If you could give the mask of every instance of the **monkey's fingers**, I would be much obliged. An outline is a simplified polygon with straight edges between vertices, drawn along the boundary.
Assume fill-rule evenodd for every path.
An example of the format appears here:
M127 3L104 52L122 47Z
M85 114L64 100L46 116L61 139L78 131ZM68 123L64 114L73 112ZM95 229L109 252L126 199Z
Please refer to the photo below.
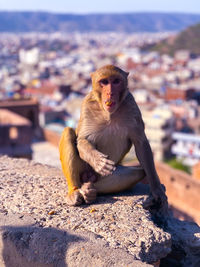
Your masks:
M83 197L86 203L88 203L88 204L92 202L96 199L97 193L96 189L93 188L93 184L89 183L87 183L83 185L79 190Z
M102 160L104 161L100 161L96 169L96 170L100 175L105 176L111 175L116 168L114 164L116 164L112 161L110 160Z
M114 162L111 160L107 159L103 159L99 164L100 164L100 166L104 168L105 166L108 170L111 169L115 168L115 162Z
M93 197L89 196L91 197L85 197L85 199L84 199L86 204L90 204L94 202L96 199L96 195Z
M104 161L105 163L110 165L113 166L115 165L115 162L106 158L107 159L103 159L103 163Z
M106 176L114 174L113 173L116 169L116 167L106 166L102 169L101 174L102 176Z
M106 176L112 173L112 171L111 170L107 170L105 165L101 165L103 166L99 166L96 171L102 176Z
M87 183L83 183L83 184L79 190L80 193L81 191L81 195L83 192L86 192L91 189L94 189L94 187L93 183L89 182L85 182Z
M96 197L97 194L96 189L91 189L85 192L84 193L84 198L91 199L97 198Z
M115 165L111 165L107 164L105 165L105 169L112 172L116 170L116 166Z
M116 163L110 160L106 160L104 166L104 170L110 171L111 172L115 171L116 167L115 164Z
M108 155L104 154L103 153L98 151L99 156L103 158L108 158Z
M167 197L165 193L165 190L161 184L160 186L159 186L155 189L152 191L152 194L155 200L161 200L163 203L164 201L167 202Z

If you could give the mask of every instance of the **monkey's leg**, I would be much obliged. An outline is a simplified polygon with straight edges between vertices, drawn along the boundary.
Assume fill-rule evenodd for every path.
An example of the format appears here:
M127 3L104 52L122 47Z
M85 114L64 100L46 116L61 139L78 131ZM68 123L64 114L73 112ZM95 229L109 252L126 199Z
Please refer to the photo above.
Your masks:
M145 173L143 169L141 167L125 166L118 165L116 169L113 173L112 175L101 177L99 179L94 185L97 191L97 193L113 193L122 191L130 188L133 186L145 177Z
M76 145L76 137L77 139L75 132L72 128L66 127L63 132L59 144L60 158L63 172L67 180L68 188L67 203L70 205L79 205L83 202L83 198L81 194L78 189L81 187L80 176L83 171L84 173L85 167L85 163L80 159L78 151Z

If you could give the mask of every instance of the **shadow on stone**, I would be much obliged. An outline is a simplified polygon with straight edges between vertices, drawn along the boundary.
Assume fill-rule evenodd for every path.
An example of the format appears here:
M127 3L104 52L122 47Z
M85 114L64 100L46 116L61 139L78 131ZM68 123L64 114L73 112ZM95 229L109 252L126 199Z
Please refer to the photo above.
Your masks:
M172 235L172 251L165 259L161 260L161 267L169 266L173 266L177 267L181 266L185 267L189 266L192 267L196 267L200 266L200 259L199 255L200 251L200 229L198 225L196 223L184 221L181 221L172 217L169 217L166 224L164 226L164 230Z
M112 204L119 200L120 199L116 199L120 196L129 196L131 197L136 196L140 196L141 194L142 198L144 195L148 195L150 194L150 190L149 185L141 183L139 183L137 184L131 188L123 191L122 192L106 194L99 194L97 199L95 203L95 204L110 203Z
M119 266L142 267L153 266L134 259L134 256L121 249L115 249L108 247L107 242L105 241L99 236L89 232L80 235L52 228L46 228L30 226L14 227L16 226L5 226L0 229L2 233L3 249L2 253L3 259L0 259L0 266L13 267L53 267L96 266L103 266L107 267L114 266Z
M71 243L75 243L85 240L77 235L72 235L65 231L60 230L53 228L46 228L27 226L18 227L12 226L2 226L3 234L3 257L4 263L6 267L14 267L18 266L29 267L48 267L52 266L67 267L66 258L66 254L67 250Z
M172 238L172 243L171 247L172 251L164 258L160 262L160 267L165 267L169 266L178 267L196 267L200 266L200 259L199 255L200 249L200 228L196 223L192 222L182 221L177 219L173 217L173 212L169 209L165 215L162 211L160 212L158 211L156 206L149 208L150 215L151 213L151 218L155 225L156 225L164 231L170 234Z
M81 209L82 208L84 209L89 207L94 204L95 204L95 206L101 205L104 204L113 204L118 201L120 200L117 199L113 197L117 195L116 194L114 195L115 194L102 195L104 194L100 195L102 194L98 195L98 196L94 203L87 204L85 203L81 205Z

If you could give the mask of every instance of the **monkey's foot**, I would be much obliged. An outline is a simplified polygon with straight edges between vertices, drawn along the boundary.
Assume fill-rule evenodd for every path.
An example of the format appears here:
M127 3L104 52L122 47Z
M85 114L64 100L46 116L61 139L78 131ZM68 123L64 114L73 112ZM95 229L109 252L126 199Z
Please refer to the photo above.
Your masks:
M79 191L82 195L84 199L87 204L94 202L94 199L95 201L97 195L97 191L94 187L93 183L89 182L85 183L83 183L83 184L79 190Z
M66 199L66 203L71 206L78 206L82 204L84 200L84 199L82 195L77 188L76 190L69 192Z
M148 209L152 211L152 210L156 210L162 213L166 216L167 215L169 210L168 208L168 204L167 197L165 193L165 187L162 185L159 186L151 192L150 196L148 197L144 204L144 208Z
M82 184L87 183L89 182L94 183L96 182L98 178L96 174L93 172L95 171L89 170L84 172L83 173L81 176L81 182Z

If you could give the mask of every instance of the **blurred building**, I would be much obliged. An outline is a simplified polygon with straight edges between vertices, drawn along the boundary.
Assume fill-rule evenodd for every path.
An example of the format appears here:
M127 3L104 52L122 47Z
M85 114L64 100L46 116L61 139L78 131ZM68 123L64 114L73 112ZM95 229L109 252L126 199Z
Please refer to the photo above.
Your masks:
M30 121L21 116L6 109L1 109L0 112L0 155L7 155L13 157L21 157L31 159L32 155L31 144L33 136L33 129Z
M175 60L175 61L179 62L183 63L181 62L185 63L189 61L191 54L189 50L180 50L176 51L176 52L174 56Z
M184 100L192 99L192 98L194 94L195 90L187 88L178 88L180 87L175 88L171 87L167 87L166 90L165 99L168 100L175 100L179 99Z
M66 113L65 111L61 109L62 110L56 110L51 107L47 106L41 106L40 111L39 118L41 127L45 127L47 124L54 123L59 123L64 125Z
M150 110L142 110L142 114L145 125L145 131L153 152L155 160L160 161L161 161L169 156L171 152L171 146L173 141L172 138L172 134L174 130L174 119L173 114L169 109L165 108L160 108L158 107L154 109L149 111Z
M0 101L0 110L3 109L7 109L22 116L29 120L32 124L32 126L35 130L36 129L39 127L39 104L37 100L33 99L21 99L17 100L11 99L9 99L7 100Z
M27 65L33 66L37 64L39 61L39 50L36 46L35 48L29 49L30 50L20 49L19 54L19 59L22 64Z
M198 163L200 159L200 136L194 135L196 134L192 134L180 133L176 132L174 133L173 134L173 138L176 142L172 147L172 153L175 154L178 159L182 160L184 164L191 166L192 166Z

